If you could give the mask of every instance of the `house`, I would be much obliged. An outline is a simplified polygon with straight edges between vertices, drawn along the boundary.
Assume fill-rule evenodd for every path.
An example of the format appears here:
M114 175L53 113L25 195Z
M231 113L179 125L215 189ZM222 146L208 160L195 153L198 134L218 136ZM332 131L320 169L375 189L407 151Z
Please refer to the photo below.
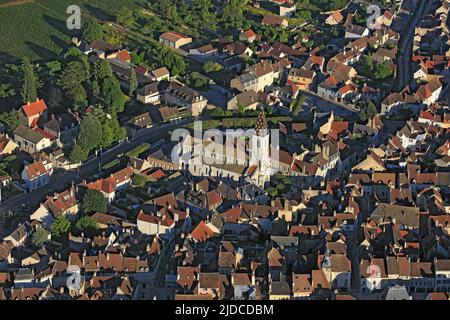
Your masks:
M24 167L22 174L22 178L25 182L27 189L30 191L37 189L49 183L50 182L50 178L53 172L53 167L50 161L44 160L39 160L35 162Z
M176 221L170 217L169 213L159 214L160 215L147 214L142 211L138 215L137 220L137 224L138 230L144 234L150 235L169 236L171 232L175 226Z
M43 130L35 129L34 130L28 127L24 126L19 126L14 132L14 142L18 145L20 149L31 154L41 151L41 150L49 147L52 145L52 141L57 137L52 136Z
M172 31L170 32L166 32L160 35L159 40L159 42L168 46L172 48L179 48L182 46L192 42L192 38L178 32Z
M120 51L120 47L117 46L106 42L101 40L95 40L90 46L92 52L94 52L95 56L96 56L101 59L112 59L117 57L117 53Z
M22 246L30 235L32 231L32 226L27 222L26 222L22 224L10 234L3 239L3 240L6 245L5 247L9 249L16 248ZM8 244L9 241L11 245ZM1 247L0 247L1 250L3 248Z
M137 100L145 104L156 104L161 101L161 92L159 86L159 82L153 82L142 87L137 90Z
M286 28L288 25L288 20L282 17L275 15L265 15L262 20L262 25L265 25L275 27L279 27Z
M239 36L239 40L242 41L246 41L250 43L252 43L257 39L257 35L252 29L248 29L248 30L242 32Z
M210 44L206 44L208 45L204 45L197 48L191 49L189 50L189 54L194 56L202 60L205 60L215 56L219 53L218 52L217 48L215 48Z
M116 195L116 191L125 188L129 187L131 182L133 170L130 166L112 174L106 178L102 178L90 183L88 183L85 185L87 189L97 190L101 192L107 199L110 202L114 200Z
M124 49L121 50L116 53L116 58L122 61L127 63L131 63L132 58L130 52L128 50Z
M38 99L34 102L28 102L20 108L19 113L19 118L23 125L33 128L37 127L39 121L45 120L47 113L48 108L43 99Z
M329 265L324 265L323 269L328 279L330 279L332 289L338 289L346 291L350 288L351 265L350 261L345 254L331 254L329 258Z
M227 53L228 55L233 56L235 55L239 57L250 57L253 55L253 51L241 41L235 41L231 43L230 43L225 46L223 51Z
M243 74L231 80L230 87L238 90L242 92L253 90L256 92L264 91L265 87L273 85L274 79L279 77L280 71L277 64L273 64L267 60L262 60L256 64L251 66L245 70Z
M232 110L237 109L239 105L244 106L245 110L256 110L258 106L260 101L258 93L257 94L254 90L251 90L240 93L232 98L227 104L227 108L228 110Z
M166 80L167 82L170 78L170 74L169 70L165 67L163 67L150 71L150 76L152 80L152 81L156 81L158 82Z
M292 84L298 86L300 90L309 90L312 83L313 83L315 75L316 75L314 71L310 70L291 68L289 71L287 79L287 84Z
M127 123L128 126L132 129L137 130L145 128L150 128L153 124L149 113L147 112L141 114L131 117L131 118Z
M202 113L203 110L206 106L208 101L205 97L195 90L190 88L185 85L174 81L162 83L162 91L164 94L162 97L162 101L167 105L172 106L176 106L179 108L184 108L192 112L192 116L197 116Z
M439 98L443 88L442 83L438 80L440 79L435 79L430 82L424 85L420 86L416 93L417 98L425 104L429 106L430 105L436 102Z
M74 143L78 136L79 131L80 127L80 121L79 116L75 114L68 110L68 112L63 113L56 116L53 114L51 115L51 119L43 125L43 130L52 136L56 137L56 141L59 147L71 145Z
M63 215L69 218L69 220L73 220L76 216L78 212L79 208L78 203L76 196L76 191L74 187L70 187L70 188L60 193L56 193L52 196L47 196L44 202L41 203L38 209L36 209L30 217L30 221L36 220L42 223L44 227L50 227L55 218Z
M5 136L0 136L0 156L10 155L10 154L14 153L15 150L19 148L17 144L11 139Z
M284 3L278 6L278 15L284 17L290 17L294 14L296 10L296 5L294 4L288 3Z
M342 13L338 10L330 13L330 14L325 21L326 24L334 26L340 24L344 19Z
M358 25L352 24L351 24L347 26L345 32L345 38L350 39L358 39L363 37L367 37L370 33L370 31L367 27L363 27Z

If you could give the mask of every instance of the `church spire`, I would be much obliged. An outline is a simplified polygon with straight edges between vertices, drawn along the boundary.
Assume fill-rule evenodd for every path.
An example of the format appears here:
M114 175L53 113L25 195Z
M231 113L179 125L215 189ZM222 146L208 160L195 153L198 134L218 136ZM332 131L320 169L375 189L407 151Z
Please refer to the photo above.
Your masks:
M264 108L261 108L260 112L257 119L255 127L256 135L261 136L267 135L268 133L268 124L265 115Z

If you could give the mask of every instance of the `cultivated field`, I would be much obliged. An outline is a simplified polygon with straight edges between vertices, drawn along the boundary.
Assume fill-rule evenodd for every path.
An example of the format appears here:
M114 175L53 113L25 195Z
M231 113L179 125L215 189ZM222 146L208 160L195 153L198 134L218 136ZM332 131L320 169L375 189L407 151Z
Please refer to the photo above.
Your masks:
M107 20L113 19L116 13L121 7L126 6L132 7L138 5L136 0L26 0L22 1L0 0L0 63L10 62L22 57L27 56L34 60L47 60L59 54L66 48L70 41L71 36L76 34L66 29L66 20L68 16L66 12L68 6L74 4L80 5L84 15L92 15Z

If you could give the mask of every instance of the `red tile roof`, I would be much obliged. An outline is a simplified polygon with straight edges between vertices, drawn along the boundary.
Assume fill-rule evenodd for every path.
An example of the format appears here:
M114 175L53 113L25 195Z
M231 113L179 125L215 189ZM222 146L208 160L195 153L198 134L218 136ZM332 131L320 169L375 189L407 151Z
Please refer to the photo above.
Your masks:
M43 175L44 175L48 172L42 160L40 160L36 162L26 166L25 169L27 173L29 179L31 180Z
M207 240L213 236L214 234L214 232L208 227L204 221L201 221L191 233L192 238L193 238L198 242L203 242Z
M43 98L32 103L28 103L22 106L22 109L26 116L29 117L42 114L46 109L47 111L47 107Z

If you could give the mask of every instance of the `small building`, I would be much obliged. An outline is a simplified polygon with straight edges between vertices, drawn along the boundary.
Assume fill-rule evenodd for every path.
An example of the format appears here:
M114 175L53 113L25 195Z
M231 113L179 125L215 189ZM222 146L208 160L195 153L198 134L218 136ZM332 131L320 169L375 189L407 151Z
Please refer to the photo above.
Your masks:
M39 160L35 162L26 166L25 167L22 172L22 178L24 181L28 190L31 191L39 188L49 183L50 182L50 178L53 172L53 167L50 161L44 160Z
M169 80L170 76L170 74L169 70L165 67L162 67L151 71L150 73L150 77L151 77L153 81L155 81L159 82L165 80Z
M14 132L14 139L20 149L31 154L37 152L41 151L41 150L51 146L53 138L51 135L47 134L42 130L35 129L35 130L29 128L25 126L19 126Z
M172 31L170 32L166 32L160 35L159 40L159 42L168 46L172 48L178 48L182 46L192 42L192 38L178 32Z
M19 118L23 125L33 128L37 127L39 121L45 118L48 109L43 99L38 99L34 102L28 102L20 108L19 113Z
M265 25L275 27L281 27L285 28L288 27L288 20L280 16L274 15L266 15L263 17L262 24Z
M246 41L250 43L252 43L257 39L257 35L252 29L248 29L248 30L242 32L239 36L239 40L242 41Z

